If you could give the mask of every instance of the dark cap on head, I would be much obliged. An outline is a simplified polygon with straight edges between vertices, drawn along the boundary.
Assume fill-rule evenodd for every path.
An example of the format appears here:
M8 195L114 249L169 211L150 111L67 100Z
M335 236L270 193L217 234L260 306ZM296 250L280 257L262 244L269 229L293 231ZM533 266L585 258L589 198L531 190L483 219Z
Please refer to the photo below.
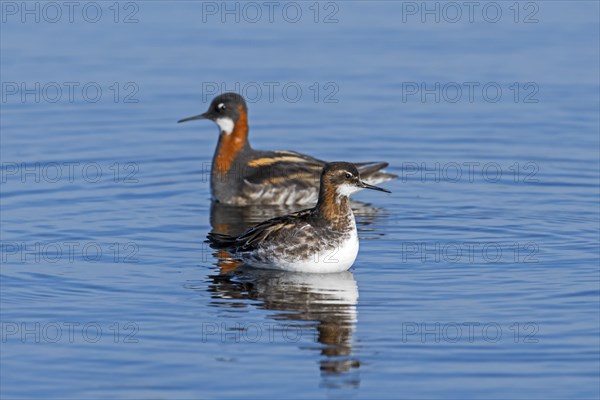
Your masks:
M331 187L353 187L357 189L345 190L346 195L354 191L362 189L371 189L390 193L388 190L368 184L360 179L359 172L354 164L347 162L329 162L324 167L321 176L321 193Z
M324 175L332 175L337 172L348 172L356 176L359 176L359 173L355 165L349 162L345 162L332 162L325 164L322 173Z
M208 119L214 121L221 118L230 118L234 123L237 122L240 117L240 113L247 113L247 107L244 98L239 94L230 92L222 94L213 99L207 111L202 114L180 120L177 122L183 122L200 119Z

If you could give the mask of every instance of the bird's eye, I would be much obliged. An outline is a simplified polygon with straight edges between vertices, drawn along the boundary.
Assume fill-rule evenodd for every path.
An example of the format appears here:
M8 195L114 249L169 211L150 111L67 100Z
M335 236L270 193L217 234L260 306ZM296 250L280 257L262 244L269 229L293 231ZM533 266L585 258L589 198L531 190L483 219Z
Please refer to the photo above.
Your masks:
M226 109L226 105L223 103L219 103L217 107L219 111L222 111Z
M353 176L351 173L347 172L345 174L345 178L347 179L351 179Z

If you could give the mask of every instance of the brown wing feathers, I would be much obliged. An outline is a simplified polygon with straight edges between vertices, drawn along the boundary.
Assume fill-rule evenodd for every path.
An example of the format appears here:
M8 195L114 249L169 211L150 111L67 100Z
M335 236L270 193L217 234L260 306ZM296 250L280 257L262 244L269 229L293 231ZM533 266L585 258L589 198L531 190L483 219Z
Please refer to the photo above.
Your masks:
M257 225L238 237L225 235L212 232L208 234L208 241L213 249L231 249L244 251L253 249L260 243L265 241L270 237L279 233L289 227L295 226L294 224L297 220L306 218L311 213L312 209L307 209L288 215L271 219L263 222Z

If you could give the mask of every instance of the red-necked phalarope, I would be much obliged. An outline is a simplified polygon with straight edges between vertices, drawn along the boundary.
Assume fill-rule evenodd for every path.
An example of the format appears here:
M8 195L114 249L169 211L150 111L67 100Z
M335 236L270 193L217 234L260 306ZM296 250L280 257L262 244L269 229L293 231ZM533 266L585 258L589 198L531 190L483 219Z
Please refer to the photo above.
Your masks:
M225 93L215 98L206 113L177 121L182 122L201 119L208 119L215 122L220 128L219 141L213 158L211 170L211 189L213 201L234 205L271 204L310 204L318 201L319 185L319 175L326 162L292 151L261 151L252 149L248 141L248 119L246 103L242 96L235 93ZM381 171L389 164L385 162L364 162L355 164L366 183L375 184L396 178L398 176Z
M361 180L359 172L353 164L345 162L333 162L325 165L321 174L318 202L314 208L264 221L238 237L209 233L208 240L213 248L229 250L232 257L254 267L299 272L330 273L348 270L355 261L359 247L359 243L354 216L349 204L349 195L364 188L388 192L388 190L368 184Z

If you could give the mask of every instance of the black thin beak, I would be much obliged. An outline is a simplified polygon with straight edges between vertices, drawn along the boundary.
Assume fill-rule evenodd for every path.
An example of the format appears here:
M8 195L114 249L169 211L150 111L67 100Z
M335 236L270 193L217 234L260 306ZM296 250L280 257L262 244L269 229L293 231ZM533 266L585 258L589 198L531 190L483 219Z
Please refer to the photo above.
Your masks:
M208 118L208 113L205 113L194 116L185 118L178 121L176 122L179 123L195 120L206 119Z
M370 189L378 191L387 192L385 193L390 193L392 192L388 190L383 188L368 184L363 181L360 181L360 186L363 188Z

